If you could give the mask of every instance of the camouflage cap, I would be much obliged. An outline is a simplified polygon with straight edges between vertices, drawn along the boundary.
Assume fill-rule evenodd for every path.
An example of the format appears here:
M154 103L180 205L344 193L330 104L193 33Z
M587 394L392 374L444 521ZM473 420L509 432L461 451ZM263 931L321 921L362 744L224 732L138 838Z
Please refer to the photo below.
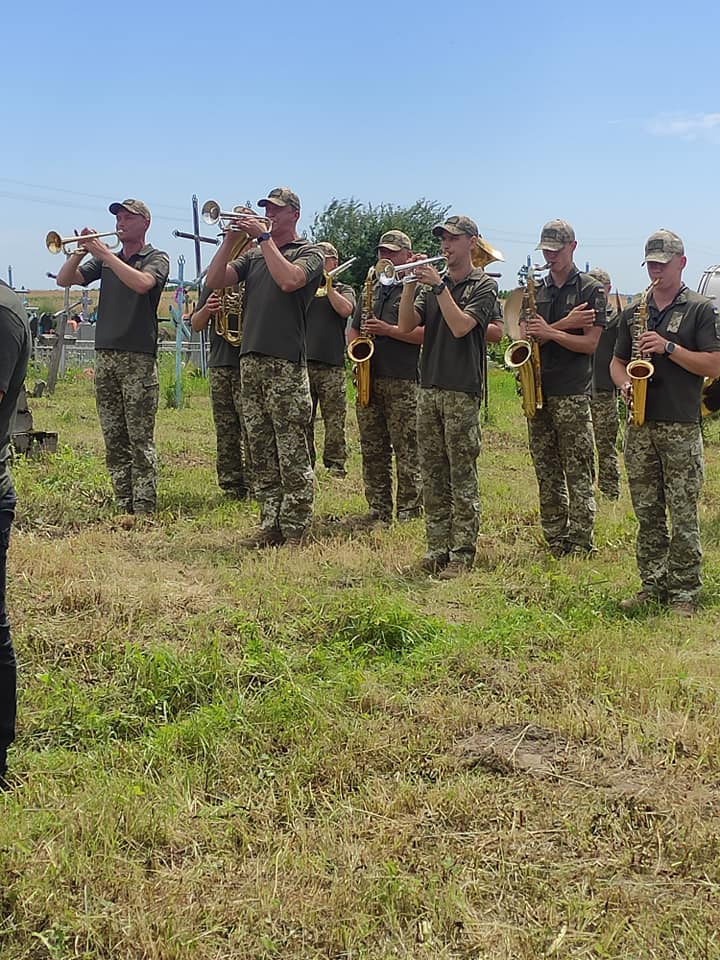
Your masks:
M571 225L566 221L559 219L555 219L546 223L542 229L540 241L536 247L538 249L560 250L569 243L575 241L575 234Z
M588 275L599 281L602 285L607 286L611 284L611 278L607 271L601 268L597 267L592 269L588 272Z
M652 262L668 263L677 255L684 255L684 246L680 237L672 231L662 229L650 235L645 245L645 258L643 263Z
M320 248L325 258L332 258L339 259L338 252L335 246L328 242L319 242L315 245Z
M115 202L109 205L109 212L116 216L120 209L124 209L133 214L139 215L150 222L151 214L149 208L142 201L135 199L127 199L121 202Z
M379 240L378 247L385 247L393 251L408 250L412 250L412 243L408 235L401 231L397 230L389 230L384 233Z
M299 212L301 208L298 195L287 187L278 187L273 189L268 193L267 197L259 200L257 205L265 206L269 203L281 207L289 205Z
M444 223L435 225L432 229L432 234L437 237L441 236L442 232L446 232L455 235L479 236L479 232L476 223L468 217L464 216L452 216L447 218Z

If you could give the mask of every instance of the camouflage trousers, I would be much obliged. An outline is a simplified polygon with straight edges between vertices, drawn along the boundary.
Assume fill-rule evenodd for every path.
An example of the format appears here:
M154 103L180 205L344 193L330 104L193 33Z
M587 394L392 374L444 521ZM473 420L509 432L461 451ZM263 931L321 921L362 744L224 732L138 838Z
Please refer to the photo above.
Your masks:
M480 505L478 486L477 461L480 449L479 398L468 393L432 388L418 390L418 441L422 474L424 507L428 558L458 560L470 565L474 558L479 527Z
M421 515L422 487L417 444L417 386L414 381L392 378L374 378L372 384L371 401L367 407L355 406L360 436L365 494L371 513L383 520L391 520L393 515L392 460L394 453L397 476L397 520L404 520Z
M311 410L307 367L282 359L250 353L240 358L241 392L242 404L253 474L254 494L260 505L262 529L280 530L283 536L296 536L308 527L312 518L314 479L307 444L307 433Z
M308 433L308 445L313 467L316 459L314 436L314 429L316 414L319 406L324 425L325 433L323 455L323 462L326 467L344 471L347 457L345 432L346 412L347 402L345 368L320 363L308 362L308 370L312 408L311 422Z
M701 587L701 551L698 514L698 501L704 478L703 447L701 429L698 423L647 422L641 427L627 426L624 457L633 506L639 525L636 549L636 557L643 589L671 602L695 602ZM671 523L671 535L668 534L667 513Z
M154 430L159 394L159 386L155 358L147 354L132 352L97 350L95 362L95 384L96 406L105 443L106 461L118 507L127 512L146 513L156 509L157 459L154 442Z
M246 432L243 418L239 369L231 367L210 367L209 371L210 393L213 417L216 432L217 468L218 483L221 489L232 496L245 497L250 487L250 474Z
M598 463L598 485L601 492L610 499L618 499L620 491L620 470L616 443L619 424L617 397L614 392L602 392L593 397L590 402L593 431Z
M560 553L571 549L589 550L593 543L593 527L596 508L593 490L594 451L589 399L583 395L546 397L543 408L537 411L535 417L528 420L529 444L539 490L540 516L543 532L551 550Z

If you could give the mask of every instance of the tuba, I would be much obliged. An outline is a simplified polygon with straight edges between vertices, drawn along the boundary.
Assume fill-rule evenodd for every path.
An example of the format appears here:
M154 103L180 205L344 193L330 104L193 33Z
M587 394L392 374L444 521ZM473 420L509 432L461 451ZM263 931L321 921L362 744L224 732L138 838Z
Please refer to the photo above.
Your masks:
M639 347L640 336L646 331L649 312L648 307L648 298L656 281L654 281L643 291L633 318L632 354L630 362L626 365L626 373L631 383L630 405L628 419L628 423L634 426L642 426L645 421L645 415L648 383L654 374L654 365L649 359L641 354Z
M492 262L504 262L504 255L498 250L492 247L485 239L477 235L471 255L472 263L474 268L484 268Z
M222 303L221 309L215 314L215 333L233 346L239 346L242 338L242 315L244 291L244 283L240 283L217 291ZM231 261L236 259L249 249L253 242L249 235L243 231L233 231L238 234L230 256ZM233 212L239 214L248 213L254 213L249 207L235 206Z
M358 405L364 407L369 405L371 397L371 367L370 362L375 349L372 337L364 332L364 325L368 318L372 316L373 308L373 287L377 268L370 266L363 288L361 314L360 335L352 340L347 349L348 358L355 364L355 378Z
M540 349L538 341L530 337L526 339L515 339L506 349L504 357L505 366L515 372L518 380L522 402L523 412L528 419L532 419L538 410L543 408ZM536 315L535 292L535 280L533 268L529 267L527 272L526 285L513 293L505 304L506 328L510 326L510 313L514 310L519 313L519 322L526 320Z

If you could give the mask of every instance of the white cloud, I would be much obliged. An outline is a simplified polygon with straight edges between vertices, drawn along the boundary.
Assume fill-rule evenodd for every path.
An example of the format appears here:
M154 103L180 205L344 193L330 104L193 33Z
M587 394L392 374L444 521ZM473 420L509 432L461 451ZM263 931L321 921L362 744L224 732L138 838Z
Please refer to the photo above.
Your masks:
M720 113L699 113L686 115L668 115L655 118L646 122L646 128L649 133L656 136L674 137L688 140L703 139L720 140Z

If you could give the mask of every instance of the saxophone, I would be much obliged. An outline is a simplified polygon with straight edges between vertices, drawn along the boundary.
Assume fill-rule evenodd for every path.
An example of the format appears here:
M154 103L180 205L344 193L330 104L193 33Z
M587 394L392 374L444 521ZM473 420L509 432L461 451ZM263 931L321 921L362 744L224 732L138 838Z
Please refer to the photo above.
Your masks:
M522 401L523 412L528 419L532 419L538 410L542 410L543 406L540 347L536 338L529 337L525 339L519 339L512 342L505 351L504 360L505 366L517 374ZM535 288L535 280L533 268L529 266L520 313L520 321L525 321L536 315Z
M348 358L355 364L355 378L358 405L364 407L369 405L371 397L371 367L370 362L375 349L372 336L365 333L364 326L373 313L373 289L376 271L376 267L370 266L363 288L361 312L360 335L352 340L347 349Z
M242 338L242 316L244 293L244 283L240 283L217 291L222 303L221 309L215 314L215 333L233 346L239 346ZM249 249L253 242L249 235L243 231L235 231L238 235L229 259L233 261ZM233 208L233 213L253 213L252 208L237 206ZM235 319L235 323L230 322Z
M630 380L631 386L628 423L634 426L642 426L645 421L646 404L648 383L654 374L654 366L648 357L642 355L639 346L640 337L647 329L647 322L649 313L648 304L648 299L653 287L657 281L653 281L643 292L633 318L633 328L631 360L626 367L626 374Z

